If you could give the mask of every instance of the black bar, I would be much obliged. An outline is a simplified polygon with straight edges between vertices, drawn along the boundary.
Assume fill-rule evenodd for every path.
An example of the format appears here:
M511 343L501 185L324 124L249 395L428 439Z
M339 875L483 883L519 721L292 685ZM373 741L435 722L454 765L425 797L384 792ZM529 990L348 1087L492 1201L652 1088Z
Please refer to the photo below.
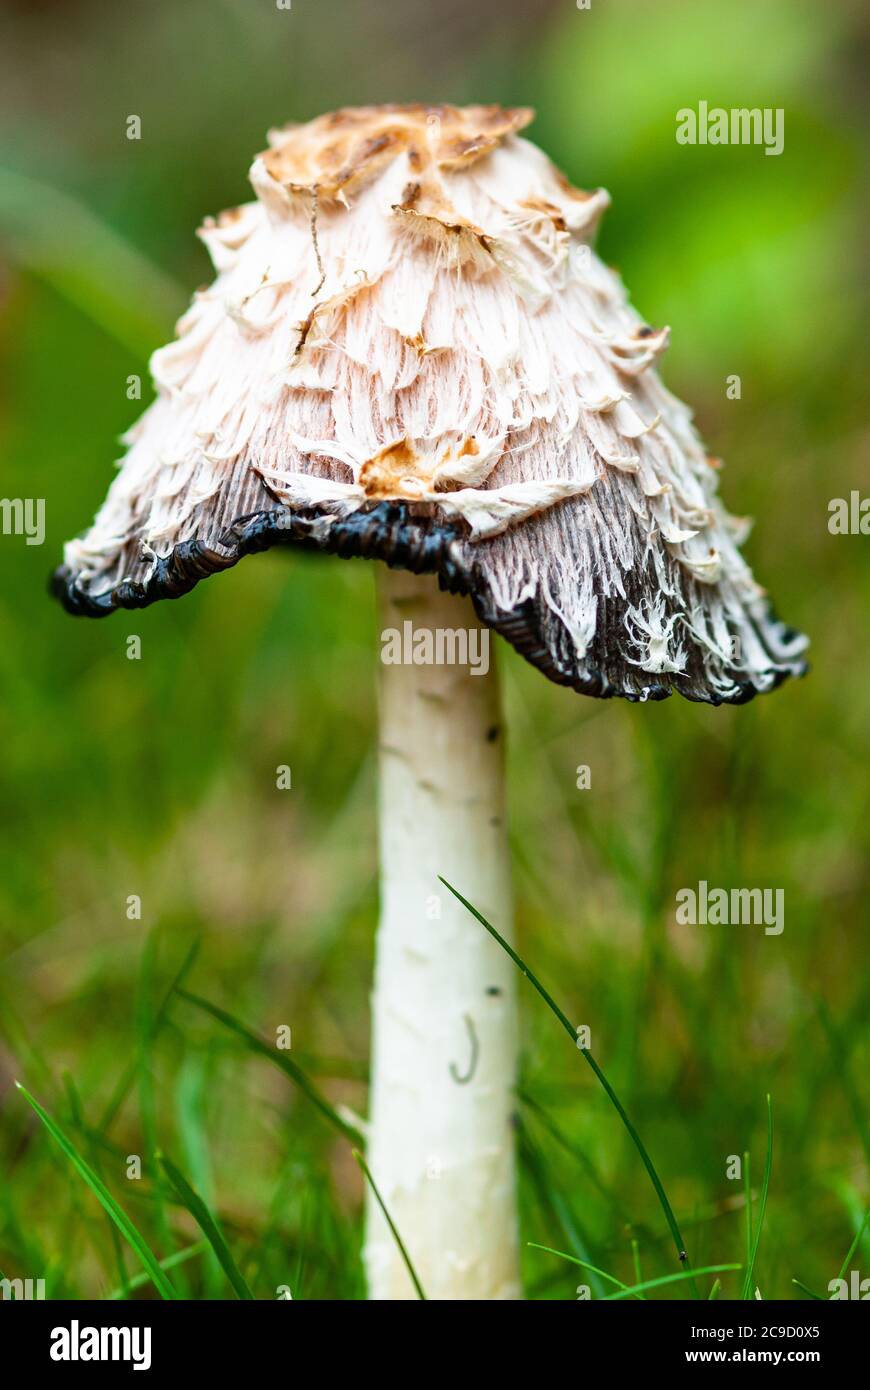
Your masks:
M620 1377L631 1370L667 1375L679 1367L705 1375L710 1366L766 1365L772 1372L804 1364L829 1375L846 1367L866 1379L867 1316L858 1300L851 1308L837 1301L745 1302L576 1302L545 1314L540 1304L511 1305L509 1324L500 1323L505 1310L444 1312L447 1324L429 1321L443 1316L431 1305L388 1310L375 1304L355 1312L349 1304L275 1300L271 1308L263 1302L0 1302L0 1335L8 1366L10 1357L18 1375L34 1370L62 1378L133 1372L134 1357L143 1363L139 1375L187 1374L227 1378L236 1373L263 1375L304 1371L307 1380L318 1373L333 1374L344 1353L353 1369L367 1378L374 1372L373 1347L391 1377L431 1376L440 1361L446 1375L465 1377L475 1362L489 1378L506 1356L522 1355L527 1367L539 1360L542 1375L573 1367L578 1377L603 1366ZM84 1359L93 1347L106 1354L106 1360ZM410 1359L402 1335L416 1334ZM53 1348L79 1359L52 1359ZM101 1342L100 1328L120 1331ZM128 1354L126 1360L110 1359L115 1351Z

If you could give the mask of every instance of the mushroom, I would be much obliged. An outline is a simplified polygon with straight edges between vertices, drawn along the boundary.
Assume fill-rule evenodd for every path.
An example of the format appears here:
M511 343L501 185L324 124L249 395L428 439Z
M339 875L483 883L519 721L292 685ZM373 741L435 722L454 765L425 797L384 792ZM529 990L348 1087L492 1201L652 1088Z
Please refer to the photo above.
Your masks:
M68 545L53 590L71 613L98 616L178 596L252 552L280 544L381 560L380 769L381 907L374 992L369 1167L430 1298L513 1298L519 1295L511 1117L516 1053L515 991L508 959L438 882L441 874L510 936L511 906L503 783L503 742L495 668L484 659L491 629L552 680L589 696L741 703L804 671L804 638L778 622L739 551L748 524L729 516L716 496L717 474L692 428L690 411L664 388L654 369L669 333L646 326L590 245L609 195L575 189L540 150L518 134L533 117L525 108L392 105L340 111L275 131L250 171L256 200L205 222L200 231L218 273L178 324L178 338L151 359L158 397L128 435L129 450L90 531ZM372 1298L413 1297L412 1284L377 1203L368 1212L366 1264Z

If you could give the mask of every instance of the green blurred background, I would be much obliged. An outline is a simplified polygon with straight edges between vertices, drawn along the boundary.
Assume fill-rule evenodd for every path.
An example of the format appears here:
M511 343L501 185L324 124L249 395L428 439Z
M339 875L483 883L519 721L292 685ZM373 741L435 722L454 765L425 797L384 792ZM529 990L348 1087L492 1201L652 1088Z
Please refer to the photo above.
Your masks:
M268 0L150 0L148 5L6 0L0 65L0 438L3 496L46 498L46 544L0 536L0 790L3 824L0 888L0 1271L49 1279L48 1296L103 1297L139 1268L11 1083L20 1078L58 1118L163 1258L196 1243L199 1232L156 1175L154 1148L167 1150L215 1210L257 1296L359 1298L362 1188L347 1146L280 1072L186 1002L159 1005L193 940L202 939L187 985L268 1036L291 1024L294 1056L333 1099L365 1113L368 1001L376 913L373 576L368 566L272 551L204 584L185 600L96 623L70 619L46 597L46 575L101 501L137 405L127 399L127 377L145 368L210 265L193 232L204 215L246 199L246 171L269 126L342 105L399 99L531 103L539 113L530 133L581 187L607 186L613 197L598 249L623 274L641 314L674 330L664 379L693 405L711 452L726 458L722 492L731 509L757 517L747 554L783 616L812 635L812 675L744 708L718 711L677 700L640 709L589 701L549 684L503 645L519 939L526 957L593 1033L596 1053L652 1151L696 1264L744 1258L743 1186L726 1178L726 1156L749 1150L756 1217L770 1092L776 1127L771 1190L756 1276L764 1297L802 1297L793 1277L826 1296L870 1202L870 979L867 972L868 538L828 534L828 501L866 486L866 308L858 289L867 229L858 204L867 36L857 3L594 0L586 12L570 1L293 0L288 12ZM673 1269L667 1232L647 1178L608 1101L533 994L524 993L520 1125L524 1239L575 1251L626 1279L636 1238L645 1277ZM697 882L785 889L786 931L675 926L674 893ZM785 108L785 152L676 145L675 112L698 104ZM572 1299L580 1271L535 1251L523 1252L529 1296ZM172 1274L181 1293L225 1297L229 1286L214 1260L196 1253ZM276 765L292 766L293 791L275 789ZM144 1155L143 1179L126 1180L128 1154ZM870 1233L850 1263L870 1274ZM591 766L592 790L576 790L576 767ZM128 895L142 896L142 921L127 920ZM126 140L128 115L142 117L142 140ZM741 376L742 399L727 400L725 379ZM129 635L142 637L142 660L126 659ZM723 1296L738 1296L740 1276L725 1276Z

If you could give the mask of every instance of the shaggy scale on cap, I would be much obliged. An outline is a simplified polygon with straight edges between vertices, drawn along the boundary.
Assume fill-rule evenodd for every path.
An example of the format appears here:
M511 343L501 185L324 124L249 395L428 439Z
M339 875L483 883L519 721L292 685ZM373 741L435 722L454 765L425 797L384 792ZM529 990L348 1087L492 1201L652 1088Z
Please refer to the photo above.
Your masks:
M67 546L53 589L71 613L95 616L178 596L248 553L287 542L437 574L445 588L471 595L479 616L550 678L589 695L658 700L673 692L712 703L741 702L804 670L805 639L775 620L738 549L748 525L729 516L716 497L717 474L692 428L690 411L664 388L652 366L668 341L632 311L619 278L596 258L590 243L609 195L574 189L539 149L516 133L531 121L531 111L420 105L347 109L274 132L250 171L257 200L207 221L200 231L218 273L179 323L177 340L154 354L151 365L159 397L124 439L131 446L90 532Z

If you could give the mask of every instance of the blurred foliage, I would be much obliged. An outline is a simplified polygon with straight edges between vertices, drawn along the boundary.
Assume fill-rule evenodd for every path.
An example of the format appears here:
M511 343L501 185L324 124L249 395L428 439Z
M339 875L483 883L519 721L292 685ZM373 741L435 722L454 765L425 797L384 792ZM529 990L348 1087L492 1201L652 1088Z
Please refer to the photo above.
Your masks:
M741 710L600 705L554 687L504 649L519 933L523 953L592 1029L596 1054L630 1106L700 1263L743 1258L742 1187L725 1179L725 1156L750 1150L755 1184L763 1171L767 1091L773 1093L778 1145L757 1277L764 1296L794 1296L793 1275L821 1293L838 1270L870 1198L867 1082L868 578L866 538L827 533L828 500L866 485L866 308L858 292L865 227L857 200L866 33L858 4L646 1L442 4L294 0L289 12L265 0L154 0L146 6L7 4L0 106L0 237L8 255L0 286L0 433L4 495L47 498L47 545L0 537L0 811L3 821L0 921L0 1270L50 1279L50 1294L103 1295L138 1270L10 1083L18 1076L64 1125L163 1258L201 1239L153 1163L155 1137L217 1212L243 1274L260 1298L289 1282L296 1297L360 1297L361 1180L348 1149L281 1074L182 1001L158 1007L193 939L202 937L189 985L267 1037L291 1022L295 1055L333 1100L363 1112L377 868L373 830L374 624L369 567L272 552L208 582L184 601L97 623L71 620L45 597L45 576L100 502L133 407L125 388L209 270L192 232L204 215L245 198L244 173L268 126L347 103L413 99L528 102L539 108L532 134L581 186L607 185L614 198L599 248L621 270L642 313L674 328L667 383L693 402L711 451L726 458L725 500L759 519L748 553L786 618L812 634L812 676ZM666 1232L645 1177L608 1104L532 996L523 995L523 1235L631 1277L631 1236L637 1235L646 1278L670 1271ZM674 890L699 881L785 888L786 932L674 926ZM675 111L700 101L785 109L785 149L684 147L674 141ZM182 1293L225 1295L225 1276L202 1245L172 1273ZM528 1250L528 1288L535 1297L572 1297L576 1271ZM146 1155L143 1183L124 1181L127 1154ZM277 792L273 770L291 764L293 792ZM579 763L592 765L592 791L574 789ZM143 140L125 140L128 114L142 116ZM143 921L126 920L128 895L142 895ZM742 399L726 400L725 377L741 375ZM142 660L126 660L128 634L142 636Z

